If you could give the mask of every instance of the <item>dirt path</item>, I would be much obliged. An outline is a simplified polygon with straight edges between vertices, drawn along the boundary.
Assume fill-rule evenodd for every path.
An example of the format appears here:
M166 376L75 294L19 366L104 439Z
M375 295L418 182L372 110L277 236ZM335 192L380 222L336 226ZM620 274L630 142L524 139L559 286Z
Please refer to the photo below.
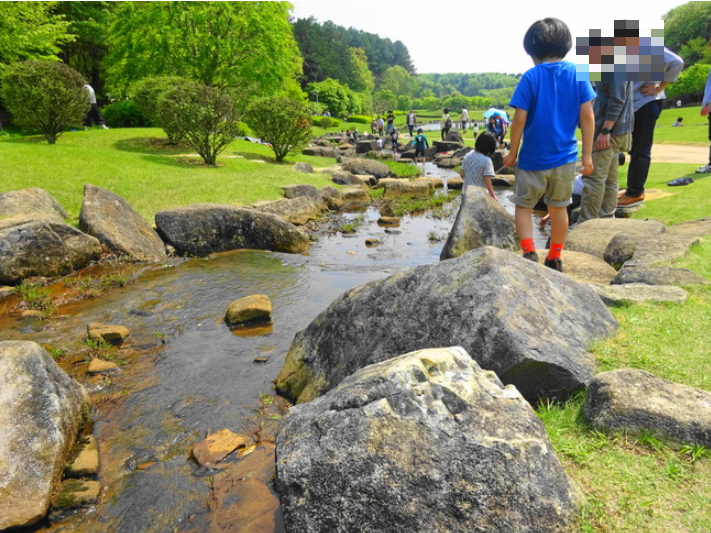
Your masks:
M668 144L654 144L652 150L652 163L656 162L665 163L689 163L698 164L698 166L702 166L708 163L709 153L709 146L699 146Z

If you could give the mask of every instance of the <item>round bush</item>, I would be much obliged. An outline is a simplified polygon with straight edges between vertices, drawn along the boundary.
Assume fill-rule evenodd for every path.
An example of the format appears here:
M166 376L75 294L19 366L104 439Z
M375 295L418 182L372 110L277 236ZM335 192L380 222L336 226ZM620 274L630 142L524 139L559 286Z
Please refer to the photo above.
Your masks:
M40 131L51 144L55 144L57 138L69 128L81 124L90 107L87 94L83 87L85 81L80 74L70 67L58 61L39 60L16 63L7 67L2 78L2 98L6 107L13 116L13 123L23 129Z
M102 110L102 114L107 125L112 128L120 128L145 127L153 125L141 112L136 104L131 101L118 101L107 105Z

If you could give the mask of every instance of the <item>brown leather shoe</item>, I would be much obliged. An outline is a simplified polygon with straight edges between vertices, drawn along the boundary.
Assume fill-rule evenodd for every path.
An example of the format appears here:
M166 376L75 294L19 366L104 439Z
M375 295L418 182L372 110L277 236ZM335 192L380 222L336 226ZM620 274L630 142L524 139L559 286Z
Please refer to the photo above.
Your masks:
M634 197L629 196L625 195L618 199L618 207L627 208L636 206L641 204L644 202L645 196L643 192L640 196Z

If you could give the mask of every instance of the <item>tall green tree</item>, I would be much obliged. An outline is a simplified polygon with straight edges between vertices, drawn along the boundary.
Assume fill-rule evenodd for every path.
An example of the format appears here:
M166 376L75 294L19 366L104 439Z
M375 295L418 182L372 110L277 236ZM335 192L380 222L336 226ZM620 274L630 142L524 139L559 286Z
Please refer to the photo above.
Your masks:
M346 116L356 111L352 107L352 100L350 94L352 91L334 79L329 78L320 82L309 83L306 88L309 98L327 106L328 111L335 117L341 117Z
M63 17L69 24L67 32L75 36L75 40L63 44L58 56L66 63L89 79L92 86L98 93L104 84L101 75L101 63L108 50L107 43L107 37L110 20L111 10L117 3L101 1L69 1L65 2L57 2L52 12Z
M406 69L398 65L386 69L382 77L379 87L380 90L391 90L396 96L403 95L410 96L414 94L416 86L416 80L408 73Z
M271 146L277 162L282 162L287 155L306 145L311 138L311 115L306 105L301 102L287 98L268 97L253 101L247 109L245 119L254 133Z
M181 76L211 87L229 89L240 96L288 93L298 92L295 80L301 73L302 62L288 20L289 2L193 2L177 1L173 2L127 2L116 10L109 37L110 52L106 59L109 84L113 90L125 93L131 83L145 76Z
M28 2L13 1L9 2L0 2L0 72L10 64L16 61L46 59L57 60L56 54L60 52L62 46L74 40L74 36L68 33L69 22L65 21L61 15L54 14L53 10L59 2Z
M664 43L669 49L679 52L682 46L697 38L703 38L707 41L711 33L711 1L692 1L676 7L664 16Z

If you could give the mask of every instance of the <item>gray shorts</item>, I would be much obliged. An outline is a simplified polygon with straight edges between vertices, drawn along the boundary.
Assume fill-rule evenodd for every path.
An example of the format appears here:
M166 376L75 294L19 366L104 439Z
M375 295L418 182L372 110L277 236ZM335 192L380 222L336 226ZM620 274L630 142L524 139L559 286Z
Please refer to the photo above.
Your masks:
M576 161L549 170L533 171L517 169L514 187L514 193L510 199L515 205L525 208L533 208L542 196L546 205L553 207L567 207L571 202L572 190L575 173Z

